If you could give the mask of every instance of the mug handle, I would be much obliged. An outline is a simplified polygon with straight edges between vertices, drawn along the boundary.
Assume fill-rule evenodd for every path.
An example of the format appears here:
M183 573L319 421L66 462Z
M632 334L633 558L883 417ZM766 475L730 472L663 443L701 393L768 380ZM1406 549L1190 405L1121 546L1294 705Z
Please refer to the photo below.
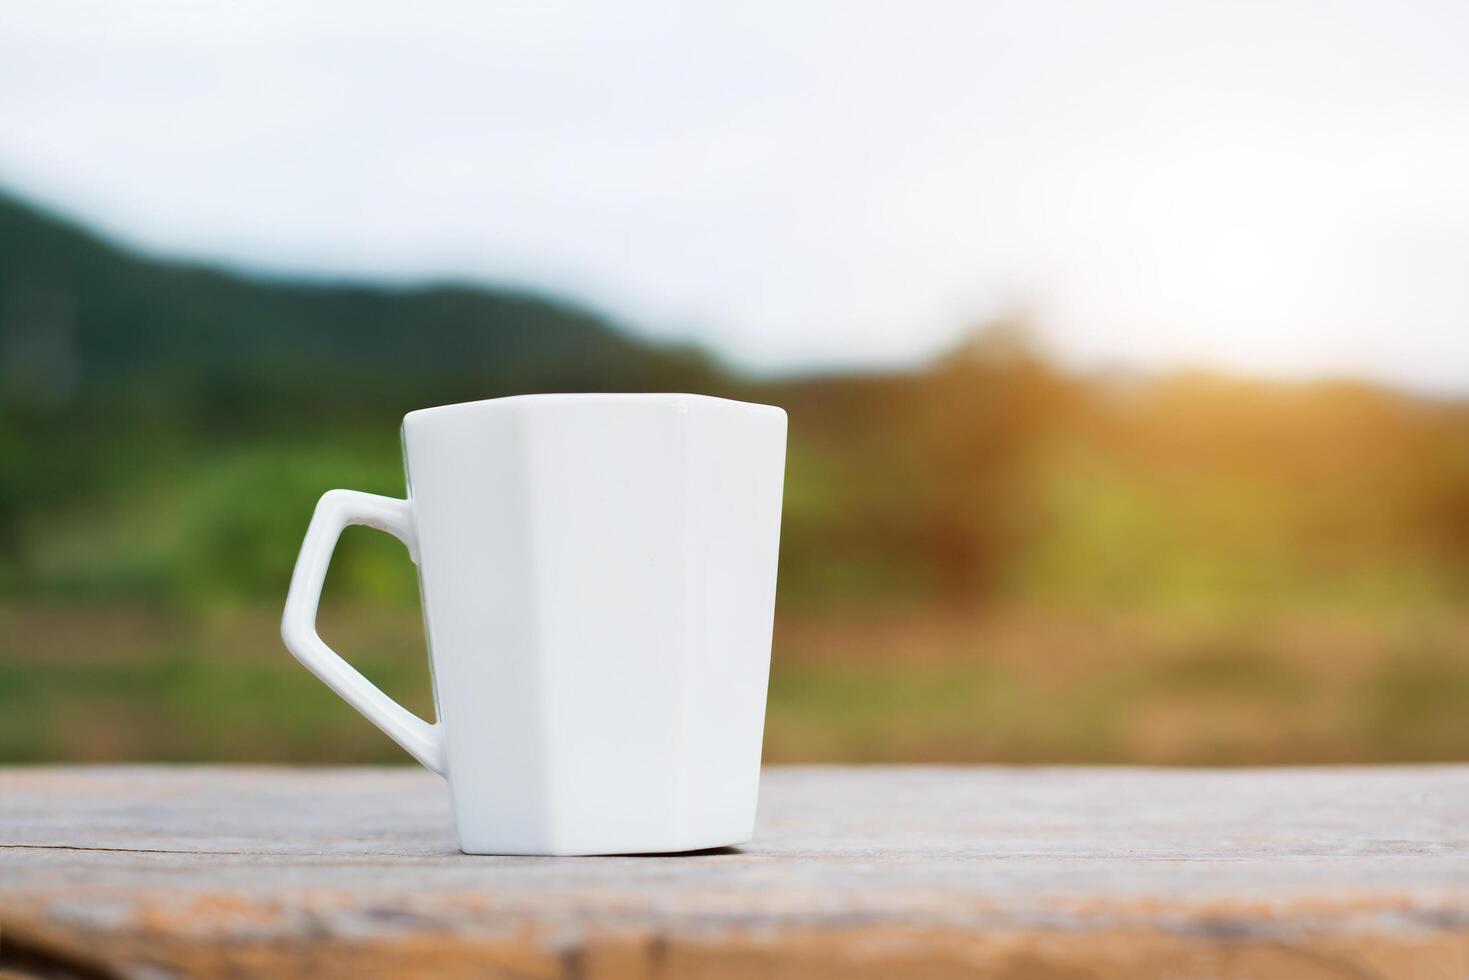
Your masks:
M401 541L416 564L418 552L410 501L343 489L331 489L321 497L308 527L290 585L282 621L282 638L289 651L311 672L429 769L443 776L445 769L444 737L440 723L429 724L391 699L320 639L316 626L319 601L330 561L342 531L350 525L363 525L387 532Z

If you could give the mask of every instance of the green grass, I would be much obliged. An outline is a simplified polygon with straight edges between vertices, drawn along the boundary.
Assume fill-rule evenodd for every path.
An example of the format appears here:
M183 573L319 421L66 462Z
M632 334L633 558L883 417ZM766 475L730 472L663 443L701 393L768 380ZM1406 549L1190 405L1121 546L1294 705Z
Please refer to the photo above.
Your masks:
M982 614L933 607L791 610L777 624L765 754L769 761L943 761L1210 764L1431 761L1469 758L1469 620L1369 621L1302 619L1225 623L1206 620L1109 617L1028 608ZM304 670L280 647L274 606L188 608L54 603L0 606L0 762L143 760L362 763L405 761L399 750ZM433 711L417 610L335 603L324 611L322 633L364 672L415 711Z

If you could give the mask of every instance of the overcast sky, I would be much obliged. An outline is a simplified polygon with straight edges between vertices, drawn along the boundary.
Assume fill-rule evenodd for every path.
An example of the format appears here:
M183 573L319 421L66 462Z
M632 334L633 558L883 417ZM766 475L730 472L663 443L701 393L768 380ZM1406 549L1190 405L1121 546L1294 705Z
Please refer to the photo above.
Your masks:
M1440 391L1469 392L1469 3L912 2L546 3L0 3L0 183L153 250L287 272L416 279L450 276L530 285L574 297L652 335L695 340L746 366L774 369L911 363L949 344L964 326L1014 307L1034 310L1047 344L1074 364L1155 367L1195 363L1287 375L1351 372Z

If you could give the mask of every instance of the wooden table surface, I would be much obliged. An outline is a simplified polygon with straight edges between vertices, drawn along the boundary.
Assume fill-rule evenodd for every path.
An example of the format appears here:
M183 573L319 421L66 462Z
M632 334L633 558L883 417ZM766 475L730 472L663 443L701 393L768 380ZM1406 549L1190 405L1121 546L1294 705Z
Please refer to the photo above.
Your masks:
M770 768L764 775L758 836L738 849L684 856L579 858L470 857L454 849L444 783L420 769L126 768L0 768L0 974L83 977L240 975L558 977L562 978L785 977L1204 978L1469 978L1469 766L1235 770L968 767Z

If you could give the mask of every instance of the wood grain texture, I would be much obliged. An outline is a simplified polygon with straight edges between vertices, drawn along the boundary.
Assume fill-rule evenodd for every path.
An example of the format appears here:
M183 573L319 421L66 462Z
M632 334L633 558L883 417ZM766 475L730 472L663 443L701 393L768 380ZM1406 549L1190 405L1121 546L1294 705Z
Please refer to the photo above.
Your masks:
M1207 978L1469 978L1469 766L1364 769L1182 770L964 767L774 768L764 773L758 838L740 849L686 856L585 858L469 857L454 848L443 781L412 769L46 768L0 770L0 972L96 977L290 975L610 978L779 977Z

